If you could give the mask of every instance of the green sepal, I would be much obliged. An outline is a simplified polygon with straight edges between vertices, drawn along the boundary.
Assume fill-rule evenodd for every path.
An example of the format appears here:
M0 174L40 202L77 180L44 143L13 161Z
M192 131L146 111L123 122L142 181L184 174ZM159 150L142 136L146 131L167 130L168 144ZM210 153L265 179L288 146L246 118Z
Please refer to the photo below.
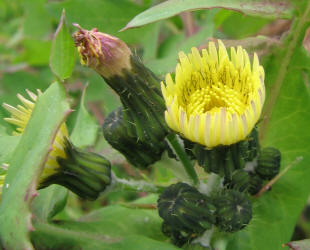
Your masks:
M59 157L58 156L57 161L60 167L56 173L51 175L40 184L39 188L43 188L52 184L58 184L64 186L81 197L91 200L95 200L105 189L111 182L111 164L106 158L98 154L79 149L75 147L66 139L65 146L65 158Z
M190 156L191 152L197 160L199 165L202 166L207 173L215 173L230 179L232 178L232 175L236 170L244 168L246 163L252 161L256 158L258 154L260 149L258 139L257 129L255 127L248 137L244 140L237 143L226 146L219 146L209 149L207 149L203 146L199 144L191 144L188 142L186 142L187 152Z
M194 147L194 153L197 159L199 165L202 166L207 173L215 173L228 178L231 178L233 172L237 169L244 168L245 164L244 160L241 158L240 151L240 143L236 143L238 144L233 144L229 146L219 146L211 149L207 149L200 145L196 144Z
M257 160L257 167L255 168L255 172L263 179L267 180L271 179L278 174L280 170L281 160L281 153L278 149L271 147L266 147L268 148L263 148Z
M161 156L164 150L166 150L168 146L166 142L158 143L158 147L156 149L148 143L144 141L139 140L134 133L131 133L131 129L132 123L128 123L128 121L124 119L124 111L121 107L116 110L110 113L106 119L103 126L103 130L104 136L110 145L124 155L128 162L137 167L143 169L161 159Z
M215 222L215 211L216 209L212 202L210 198L202 194L195 188L184 183L178 183L167 187L164 191L160 196L158 200L158 208L159 214L164 220L172 229L180 232L184 232L188 234L200 234L211 227Z
M220 231L229 232L235 232L240 230L244 228L250 221L252 217L252 206L248 196L244 193L234 190L224 189L218 194L214 198L214 203L217 209L216 212L216 225Z

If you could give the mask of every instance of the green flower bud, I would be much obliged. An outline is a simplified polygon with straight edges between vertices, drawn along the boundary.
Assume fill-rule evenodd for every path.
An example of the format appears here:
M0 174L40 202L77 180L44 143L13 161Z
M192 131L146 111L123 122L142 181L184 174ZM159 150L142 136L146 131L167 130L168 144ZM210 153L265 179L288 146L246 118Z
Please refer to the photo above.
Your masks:
M158 144L158 147L153 147L143 141L139 141L135 134L136 133L130 133L130 128L131 124L127 123L126 122L123 117L123 108L119 108L108 115L103 126L103 131L105 139L110 143L110 145L124 155L128 161L135 166L141 168L145 168L159 160L160 160L162 153L166 148L168 146L165 141Z
M251 203L246 194L239 192L235 190L225 190L216 196L214 202L217 208L216 213L217 216L216 223L220 231L229 232L235 232L240 230L246 226L250 221L252 217L252 208Z
M76 25L80 29L74 35L75 42L81 57L82 63L92 68L103 77L105 81L119 96L124 108L123 114L123 118L129 129L129 133L139 141L149 144L155 150L162 142L169 131L164 118L165 106L164 100L161 93L159 80L150 70L145 67L137 57L132 54L126 44L117 38L107 34L99 32L95 29L88 31Z
M165 189L158 199L158 208L159 214L169 226L173 229L183 233L184 234L190 234L194 233L199 234L208 229L215 223L215 207L212 202L211 199L202 194L196 189L184 183L178 183L172 185Z
M247 192L251 194L252 195L256 194L261 188L262 186L262 180L258 175L242 170L237 170L232 174L231 178L229 178L225 177L224 182L225 187L229 189L233 189L242 192Z
M95 200L98 196L111 182L111 163L101 155L76 148L66 139L65 148L65 157L58 157L57 161L60 167L56 173L48 177L40 184L39 188L43 188L52 184L58 184L66 187L81 197L91 200Z
M271 179L279 173L280 169L281 158L281 154L279 150L275 148L271 147L263 148L257 160L257 167L255 168L255 172L263 179L267 179L267 180Z

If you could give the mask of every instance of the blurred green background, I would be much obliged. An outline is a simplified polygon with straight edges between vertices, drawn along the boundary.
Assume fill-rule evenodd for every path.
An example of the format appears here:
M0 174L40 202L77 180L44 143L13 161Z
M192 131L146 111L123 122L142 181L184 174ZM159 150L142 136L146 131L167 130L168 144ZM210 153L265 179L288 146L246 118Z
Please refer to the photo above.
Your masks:
M114 35L124 40L139 57L158 75L162 77L168 72L173 71L177 61L177 55L180 50L189 51L193 47L207 44L209 38L215 37L225 39L242 39L250 36L263 35L278 36L289 27L289 21L280 20L276 21L259 17L246 16L237 12L221 9L202 10L190 13L186 13L139 28L119 32L135 15L162 1L154 0L67 0L63 1L41 0L1 0L0 8L0 103L6 102L12 105L18 105L17 93L25 94L25 88L34 91L38 89L45 90L55 79L49 67L49 60L52 40L63 9L66 11L66 18L72 33L77 29L70 24L77 23L87 30L96 27L100 31ZM120 105L118 98L104 82L102 78L93 71L80 65L78 57L76 53L76 63L72 77L65 81L65 86L70 96L73 108L77 105L85 84L89 84L86 92L85 103L86 107L95 117L101 126L106 115ZM127 164L122 156L106 144L101 133L94 147L96 151L101 152L113 160L115 169L120 176L127 175L138 178L145 174L149 175L158 181L169 181L174 175L160 163L151 173L141 173ZM60 215L76 218L91 209L106 205L104 204L131 200L137 198L137 194L129 192L115 192L94 202L82 201L73 195L70 199L71 205L66 207L65 212ZM1 119L9 115L1 107L0 112L0 127L10 133L13 128ZM262 44L260 50L266 49L266 45ZM70 119L74 122L74 113ZM272 29L272 25L277 27Z
M66 18L72 33L77 29L70 24L77 23L87 30L96 27L100 31L114 35L124 40L152 71L163 78L166 73L173 71L177 61L177 53L181 50L188 52L194 46L205 47L209 39L215 37L225 40L227 44L236 45L241 44L251 51L255 50L264 61L263 56L267 54L271 48L279 44L281 36L289 30L292 20L276 19L270 19L245 15L231 10L219 9L201 10L193 12L186 12L171 18L138 28L119 32L130 20L143 11L163 1L152 0L26 0L0 0L0 103L6 102L12 105L18 105L17 93L25 94L25 88L34 91L38 89L45 90L55 79L49 67L49 60L52 40L63 9L66 11ZM64 81L73 109L77 106L84 87L88 82L85 101L86 107L101 126L107 114L120 105L118 98L95 72L80 65L78 56L76 52L76 62L72 77ZM100 132L96 143L91 149L102 153L113 160L113 169L119 176L124 177L130 176L136 179L149 178L158 182L168 183L174 180L173 170L167 168L167 160L156 164L156 168L144 172L136 170L126 163L123 157L108 145ZM122 192L118 191L101 196L96 202L89 202L78 198L70 193L68 204L63 212L56 217L59 219L76 219L90 210L110 204L127 202L146 195L145 193ZM305 220L306 216L302 216L294 237L298 239L310 236L310 229ZM10 132L14 129L2 120L9 114L0 107L0 133ZM74 112L67 123L71 129L75 118Z

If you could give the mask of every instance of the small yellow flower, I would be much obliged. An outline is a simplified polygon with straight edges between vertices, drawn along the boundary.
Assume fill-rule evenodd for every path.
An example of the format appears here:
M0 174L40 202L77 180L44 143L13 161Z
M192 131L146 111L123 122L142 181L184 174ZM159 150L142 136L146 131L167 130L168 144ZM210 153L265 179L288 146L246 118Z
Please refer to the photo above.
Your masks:
M208 148L210 148L220 145L229 145L245 139L254 127L260 116L265 98L264 75L264 68L260 66L258 58L255 52L252 65L251 65L248 54L240 45L237 49L231 47L230 57L223 43L219 39L218 44L218 50L213 42L209 43L208 51L204 48L200 54L197 48L192 48L192 53L186 55L182 52L179 53L179 59L180 63L177 64L175 76L173 81L171 74L167 74L165 84L162 82L162 91L165 101L167 109L165 113L165 118L169 127L191 141L204 145Z
M19 94L17 96L23 105L18 105L16 108L8 104L4 103L3 106L9 113L10 111L11 117L9 118L3 118L8 122L17 126L15 132L14 130L13 135L19 135L23 133L27 125L33 111L35 107L35 103L39 95L43 93L37 89L38 95L37 95L30 91L26 90L31 100L26 99L26 98ZM40 178L40 183L48 177L57 172L57 169L60 167L57 161L57 157L67 158L64 150L65 146L65 140L68 136L67 128L65 123L63 123L60 128L57 134L52 146L52 150L49 154L48 158L45 164L43 172ZM1 183L1 177L0 179L0 185Z

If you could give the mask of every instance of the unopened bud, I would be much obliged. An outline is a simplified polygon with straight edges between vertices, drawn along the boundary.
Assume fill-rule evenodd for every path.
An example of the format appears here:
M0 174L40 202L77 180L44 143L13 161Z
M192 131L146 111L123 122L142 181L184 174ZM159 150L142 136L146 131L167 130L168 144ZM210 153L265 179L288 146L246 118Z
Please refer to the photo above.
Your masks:
M258 158L257 162L257 166L255 169L255 171L261 178L266 179L271 179L278 174L280 170L281 160L281 154L279 150L275 148L271 147L266 147L268 148L263 148Z
M132 123L126 121L123 116L123 108L118 108L118 109L110 113L108 117L106 118L103 126L103 130L104 136L108 143L114 148L124 155L128 162L139 168L145 168L159 160L160 160L162 153L168 146L165 141L160 142L155 141L150 138L149 142L140 141L137 137Z
M239 192L235 190L223 190L215 197L214 202L217 208L216 212L217 216L216 224L221 231L228 232L235 232L240 230L246 226L250 221L252 217L252 206L250 201L246 194Z
M224 182L225 187L229 189L233 189L242 192L247 192L252 195L256 194L261 188L262 186L262 180L257 174L245 171L245 170L240 169L235 171L230 178L225 177Z
M164 220L171 228L180 232L185 236L192 233L200 234L211 227L215 222L215 207L213 204L211 199L206 196L202 194L195 188L184 183L178 183L172 185L165 189L158 199L158 208L159 214Z

